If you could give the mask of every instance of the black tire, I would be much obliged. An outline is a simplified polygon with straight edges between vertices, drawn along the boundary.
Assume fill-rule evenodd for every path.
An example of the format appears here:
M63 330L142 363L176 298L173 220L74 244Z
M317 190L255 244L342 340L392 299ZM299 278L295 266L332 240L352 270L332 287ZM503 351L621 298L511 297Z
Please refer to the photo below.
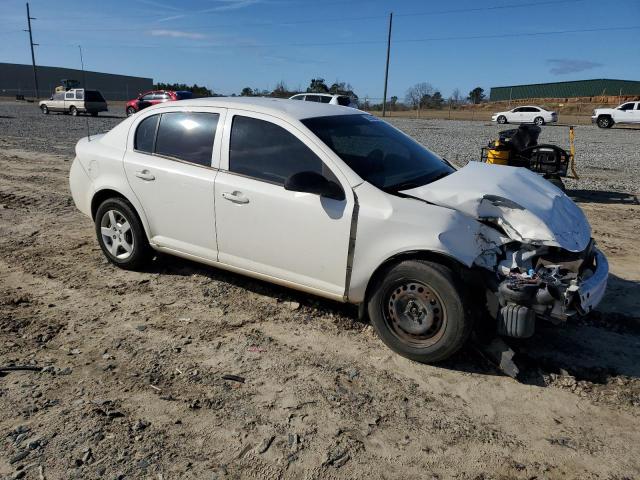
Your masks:
M78 111L76 107L75 106L71 106L69 110L70 115L74 116L78 116Z
M497 123L502 124L506 124L507 122L507 120L505 116L504 115L500 115L497 119Z
M535 125L540 126L544 125L545 123L544 118L539 116L537 117L535 117L534 122Z
M49 114L49 110L47 106L48 105L43 105L40 107L43 114Z
M407 260L397 263L377 277L367 306L370 320L379 337L390 349L407 358L424 363L431 363L441 361L451 356L462 347L468 338L472 328L473 320L467 309L464 297L464 289L460 281L451 269L443 265L427 261Z
M108 261L117 266L123 269L134 270L141 268L150 260L152 251L147 238L143 227L135 211L129 202L121 198L111 198L106 200L98 207L95 217L95 229L98 241L101 248ZM129 225L129 230L123 234L114 229L113 236L114 240L121 235L121 238L126 241L128 245L132 247L130 253L126 255L126 249L122 247L117 247L115 256L111 250L111 245L107 244L102 231L103 226L108 227L112 225L104 225L108 220L110 211L119 214ZM122 252L118 256L117 252Z
M126 110L127 117L128 116L132 115L136 113L136 109L135 108L130 106Z
M602 116L598 117L597 122L598 127L603 128L610 128L612 127L614 123L613 119L609 116Z

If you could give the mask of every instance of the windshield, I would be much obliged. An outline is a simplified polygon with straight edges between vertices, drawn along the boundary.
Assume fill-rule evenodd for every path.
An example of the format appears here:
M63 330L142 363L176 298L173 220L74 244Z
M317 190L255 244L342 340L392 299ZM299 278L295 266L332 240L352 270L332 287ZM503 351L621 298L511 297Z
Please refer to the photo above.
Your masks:
M363 114L310 118L301 121L328 146L351 168L362 178L377 187L387 191L395 191L414 188L429 183L455 171L438 156L387 123L371 115Z

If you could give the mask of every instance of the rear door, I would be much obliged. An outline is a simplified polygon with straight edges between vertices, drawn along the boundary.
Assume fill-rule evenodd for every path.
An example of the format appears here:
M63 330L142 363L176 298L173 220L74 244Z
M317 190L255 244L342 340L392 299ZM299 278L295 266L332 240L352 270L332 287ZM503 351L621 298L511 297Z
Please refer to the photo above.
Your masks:
M213 261L217 260L217 249L214 204L214 183L219 163L220 146L225 110L218 108L201 108L185 111L169 107L138 118L131 127L124 165L128 181L143 207L149 225L151 242L161 247Z
M299 130L281 119L267 115L230 110L227 116L223 145L221 169L216 180L216 220L219 255L219 262L247 271L254 272L285 283L291 282L308 290L328 293L337 298L344 296L348 249L354 196L346 180L317 145ZM335 200L308 193L288 191L283 187L286 177L302 171L314 171L341 185L346 195L345 200Z

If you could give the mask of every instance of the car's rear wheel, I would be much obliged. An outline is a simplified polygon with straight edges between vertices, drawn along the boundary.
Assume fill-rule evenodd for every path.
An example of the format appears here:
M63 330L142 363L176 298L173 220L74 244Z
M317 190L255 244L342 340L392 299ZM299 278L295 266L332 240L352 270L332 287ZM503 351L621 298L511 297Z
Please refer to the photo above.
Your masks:
M135 108L130 106L126 110L127 117L128 116L135 114L136 112Z
M500 124L506 124L507 122L507 120L505 116L504 115L500 115L497 119L497 122Z
M95 217L95 228L98 241L103 252L109 261L120 268L133 270L141 267L151 258L151 250L142 225L132 206L122 198L112 198L105 201L98 207Z
M614 122L613 121L611 117L607 116L599 116L597 120L597 125L601 128L610 128L612 127Z
M543 117L542 117L539 116L534 119L534 124L538 126L541 126L545 124Z
M428 363L444 360L459 350L466 341L471 331L472 319L467 315L461 282L450 268L436 263L416 260L407 260L396 264L379 277L374 286L368 305L368 313L373 326L381 340L390 348L401 355L416 361Z
M42 113L45 114L49 114L49 110L47 106L48 105L42 105L41 108Z
M76 107L75 106L71 106L69 110L69 112L72 116L76 116L78 115L78 111Z

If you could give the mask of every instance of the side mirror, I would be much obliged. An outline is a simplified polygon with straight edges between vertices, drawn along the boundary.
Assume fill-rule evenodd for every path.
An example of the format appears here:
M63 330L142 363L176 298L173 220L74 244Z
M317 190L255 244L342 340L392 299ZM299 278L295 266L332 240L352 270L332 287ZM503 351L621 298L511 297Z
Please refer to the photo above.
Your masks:
M330 198L341 201L345 199L345 194L341 186L332 181L330 181L320 174L312 171L303 171L292 175L286 179L284 186L285 190L316 194L326 198Z

